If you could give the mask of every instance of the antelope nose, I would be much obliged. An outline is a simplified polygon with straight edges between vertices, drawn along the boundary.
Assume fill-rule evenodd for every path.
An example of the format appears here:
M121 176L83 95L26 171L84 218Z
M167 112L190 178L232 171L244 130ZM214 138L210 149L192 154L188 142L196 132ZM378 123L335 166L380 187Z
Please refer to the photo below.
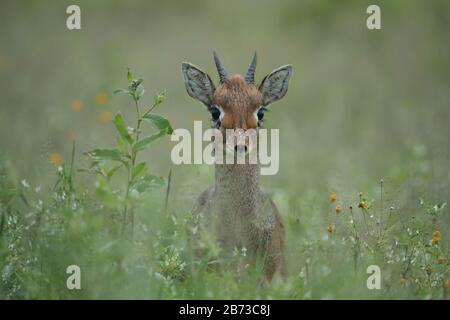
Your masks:
M235 152L240 152L238 153L242 152L246 153L248 148L246 145L236 145L235 148Z

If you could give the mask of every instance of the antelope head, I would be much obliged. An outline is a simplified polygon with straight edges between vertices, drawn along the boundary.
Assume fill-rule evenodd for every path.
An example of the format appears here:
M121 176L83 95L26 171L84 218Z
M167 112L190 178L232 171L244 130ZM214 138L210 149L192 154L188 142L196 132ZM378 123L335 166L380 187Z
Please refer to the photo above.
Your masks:
M255 73L257 60L256 51L252 59L245 77L238 74L230 76L214 51L213 55L219 78L219 84L215 86L209 75L194 65L186 62L182 63L182 71L186 89L191 97L200 101L204 104L211 115L212 127L221 130L224 137L228 134L228 129L233 129L233 139L224 139L225 150L234 152L245 153L251 152L248 139L240 139L241 136L245 136L249 130L256 131L263 125L265 112L270 104L284 97L288 89L288 85L292 72L292 65L286 65L276 69L262 79L260 86L255 84Z

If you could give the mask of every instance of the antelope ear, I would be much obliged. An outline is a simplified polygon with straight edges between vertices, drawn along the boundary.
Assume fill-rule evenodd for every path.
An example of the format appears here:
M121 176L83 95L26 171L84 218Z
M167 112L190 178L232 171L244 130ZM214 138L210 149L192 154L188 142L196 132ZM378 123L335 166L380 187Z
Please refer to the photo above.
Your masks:
M263 105L266 106L275 101L283 98L287 91L290 78L292 74L292 65L285 65L273 71L263 79L259 88L260 92L262 93L263 99Z
M200 101L205 104L209 108L213 101L213 96L215 89L215 87L211 79L208 74L203 71L195 66L186 62L182 62L182 72L187 92L191 97Z

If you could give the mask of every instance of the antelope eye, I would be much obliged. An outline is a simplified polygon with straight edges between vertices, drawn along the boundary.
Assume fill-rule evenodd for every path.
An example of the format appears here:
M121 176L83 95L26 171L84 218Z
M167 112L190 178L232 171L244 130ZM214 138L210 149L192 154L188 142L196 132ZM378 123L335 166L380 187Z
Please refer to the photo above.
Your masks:
M257 117L259 122L263 122L265 112L267 111L267 108L263 106L259 108L256 112L256 117Z
M264 110L265 112L264 108L260 108L257 112L257 116L259 121L262 121L264 118Z
M216 107L212 107L210 110L212 116L212 120L215 121L219 120L221 113L221 111Z

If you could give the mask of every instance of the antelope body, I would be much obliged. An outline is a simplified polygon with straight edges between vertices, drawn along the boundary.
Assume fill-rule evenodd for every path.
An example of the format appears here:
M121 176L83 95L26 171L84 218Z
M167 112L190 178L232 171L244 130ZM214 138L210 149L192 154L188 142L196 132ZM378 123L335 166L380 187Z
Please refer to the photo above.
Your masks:
M266 278L270 281L276 273L284 274L284 256L283 252L284 230L281 218L277 208L270 198L261 189L259 183L260 168L258 164L219 164L215 163L215 183L201 194L193 213L202 223L216 234L225 257L230 256L235 248L245 248L250 263L254 263L258 258L262 258ZM209 76L199 68L187 62L182 64L182 72L188 94L203 103L211 114L213 127L218 129L224 133L228 129L244 131L251 129L258 130L262 125L264 114L269 104L280 99L286 94L290 77L292 73L292 67L288 65L276 69L264 78L259 86L255 85L254 76L256 65L256 52L245 77L238 75L229 75L214 51L214 59L219 75L220 83L216 87ZM243 143L232 140L234 145L229 147L229 140L223 140L224 150L232 150L236 153L250 153L247 141Z

